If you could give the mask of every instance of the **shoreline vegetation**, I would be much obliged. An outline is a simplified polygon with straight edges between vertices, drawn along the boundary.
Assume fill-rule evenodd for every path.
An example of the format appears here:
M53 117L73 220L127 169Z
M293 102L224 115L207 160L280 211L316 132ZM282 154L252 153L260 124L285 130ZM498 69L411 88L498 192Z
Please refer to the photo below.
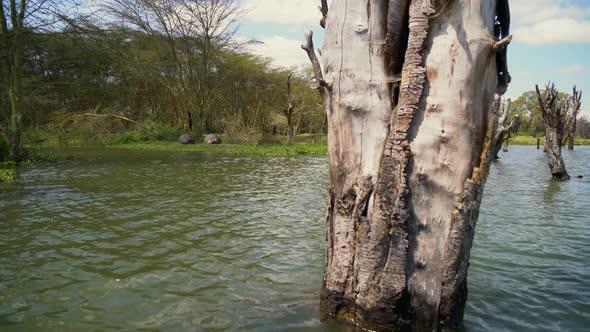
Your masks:
M327 141L325 136L314 135L314 141L309 141L306 136L298 136L295 143L278 142L262 144L254 143L230 144L209 145L200 143L189 145L181 145L180 143L171 141L137 142L105 145L105 147L114 148L136 150L163 151L196 152L223 153L235 156L254 156L277 157L286 157L303 155L312 156L323 156L327 155ZM528 136L517 136L510 139L510 145L515 145L536 146L537 142L537 138ZM590 145L590 139L576 138L575 145L580 146L586 146ZM544 145L544 139L541 139L541 145Z
M286 157L303 155L312 156L323 156L327 155L327 143L302 142L286 143L260 144L253 143L245 144L224 144L212 145L202 144L182 145L177 142L156 141L158 142L125 143L125 144L106 145L105 147L112 148L136 150L163 151L194 152L222 153L235 156L254 156L277 157Z
M47 141L34 147L28 147L34 152L34 157L24 162L17 164L13 162L0 162L0 182L10 182L17 179L17 166L45 162L51 162L68 159L65 149L79 147L99 147L145 151L182 152L213 153L218 153L230 156L263 157L327 156L327 136L315 134L315 135L304 134L296 136L294 143L287 143L284 136L272 136L265 140L257 142L235 143L224 143L217 145L209 145L201 143L187 145L183 145L176 141L166 140L144 141L131 141L123 142L116 140L100 144L81 144L77 142L71 142L67 144L52 144L55 142ZM520 145L537 146L537 137L521 135L510 138L510 145ZM575 138L575 146L590 146L590 139ZM59 148L57 152L44 152L45 148ZM545 139L541 139L542 146Z

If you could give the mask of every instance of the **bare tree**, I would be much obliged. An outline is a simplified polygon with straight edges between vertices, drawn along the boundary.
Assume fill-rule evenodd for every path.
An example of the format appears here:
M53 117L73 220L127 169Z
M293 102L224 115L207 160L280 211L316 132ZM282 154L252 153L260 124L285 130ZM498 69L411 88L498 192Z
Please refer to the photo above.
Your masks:
M572 108L568 133L568 149L573 151L574 147L574 139L577 127L577 119L578 115L581 105L582 91L578 91L574 85L571 104Z
M329 9L324 6L325 42L322 50L323 70L316 73L328 116L330 179L331 183L326 224L326 267L321 294L322 311L333 317L349 319L364 327L375 329L392 329L436 330L457 329L461 323L466 297L467 268L484 184L492 155L501 96L511 79L506 66L506 48L511 39L509 32L510 15L507 0L361 0L355 1L333 0ZM306 50L314 64L313 47L308 33Z
M504 103L502 115L500 116L499 123L497 131L495 135L494 146L494 152L493 154L495 159L499 159L498 153L502 147L506 152L509 139L511 134L517 131L520 126L520 118L518 114L514 116L511 122L507 127L506 122L510 113L511 103L511 99L506 99L505 103Z
M535 87L540 107L545 124L545 148L547 153L549 166L552 176L557 179L562 180L569 180L570 178L566 170L564 162L561 153L561 149L564 133L567 112L570 107L570 99L563 100L560 98L554 84L549 83L542 94L537 84Z

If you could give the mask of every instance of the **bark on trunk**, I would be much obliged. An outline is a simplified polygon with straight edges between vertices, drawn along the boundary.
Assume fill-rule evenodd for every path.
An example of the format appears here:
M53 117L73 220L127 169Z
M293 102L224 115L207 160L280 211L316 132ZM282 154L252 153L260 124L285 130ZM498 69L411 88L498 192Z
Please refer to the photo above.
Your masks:
M569 127L568 138L568 150L574 150L574 141L577 124L577 118L579 111L581 107L581 103L582 91L577 91L575 85L573 89L572 100L572 105L571 126Z
M545 123L545 146L548 158L549 167L553 177L560 180L569 180L570 178L566 170L564 162L561 153L561 143L563 139L566 113L570 102L561 100L558 95L558 91L555 88L554 84L548 84L543 94L540 91L538 85L536 85L536 91L540 107Z
M505 50L509 41L507 0L451 0L333 0L326 19L326 37L323 51L325 102L329 123L328 140L331 184L326 229L326 268L321 295L322 309L330 316L353 320L362 326L374 329L408 328L437 330L458 329L461 323L467 292L467 267L484 184L492 155L500 97L493 94L504 91L509 78L505 65ZM404 61L394 54L405 54ZM401 75L395 72L398 65L402 70Z

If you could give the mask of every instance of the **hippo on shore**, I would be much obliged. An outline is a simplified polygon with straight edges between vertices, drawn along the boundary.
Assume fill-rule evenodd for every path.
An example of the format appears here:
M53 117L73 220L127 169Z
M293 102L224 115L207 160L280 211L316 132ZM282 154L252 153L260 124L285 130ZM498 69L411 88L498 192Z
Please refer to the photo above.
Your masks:
M204 144L221 144L221 140L217 135L213 134L209 134L205 137L204 142Z
M180 136L179 141L179 142L184 145L191 144L195 144L195 139L191 135L187 133Z

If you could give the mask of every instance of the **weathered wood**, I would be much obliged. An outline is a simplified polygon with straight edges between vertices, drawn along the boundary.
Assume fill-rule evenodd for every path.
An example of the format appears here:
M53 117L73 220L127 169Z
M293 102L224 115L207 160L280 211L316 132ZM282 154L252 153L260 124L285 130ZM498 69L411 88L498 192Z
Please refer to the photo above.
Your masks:
M507 98L504 104L502 115L500 116L499 123L497 131L495 135L494 146L494 150L493 154L495 159L499 159L498 154L501 148L505 153L508 149L508 140L510 139L510 135L518 130L520 126L520 118L518 114L514 116L511 122L507 127L506 123L507 119L510 112L511 104L511 99Z
M572 110L569 129L568 134L568 149L573 151L574 147L574 141L577 124L577 118L581 105L582 91L577 91L575 85L573 89L572 100L571 104L572 106Z
M484 183L492 156L500 98L494 94L506 90L502 85L509 82L506 69L499 71L497 65L510 39L505 26L496 34L497 0L414 0L410 2L385 0L333 0L327 19L323 59L326 107L329 123L329 157L331 185L326 228L326 268L321 295L322 309L330 316L353 320L362 326L374 329L395 329L438 330L457 329L461 323L466 297L467 266ZM398 77L396 68L402 68Z
M564 162L561 153L561 144L564 134L565 118L569 105L569 100L561 100L558 95L558 91L555 89L555 85L550 83L546 87L542 94L537 84L535 87L539 104L545 124L545 147L547 154L550 171L553 177L560 180L569 180L570 178L566 170Z

